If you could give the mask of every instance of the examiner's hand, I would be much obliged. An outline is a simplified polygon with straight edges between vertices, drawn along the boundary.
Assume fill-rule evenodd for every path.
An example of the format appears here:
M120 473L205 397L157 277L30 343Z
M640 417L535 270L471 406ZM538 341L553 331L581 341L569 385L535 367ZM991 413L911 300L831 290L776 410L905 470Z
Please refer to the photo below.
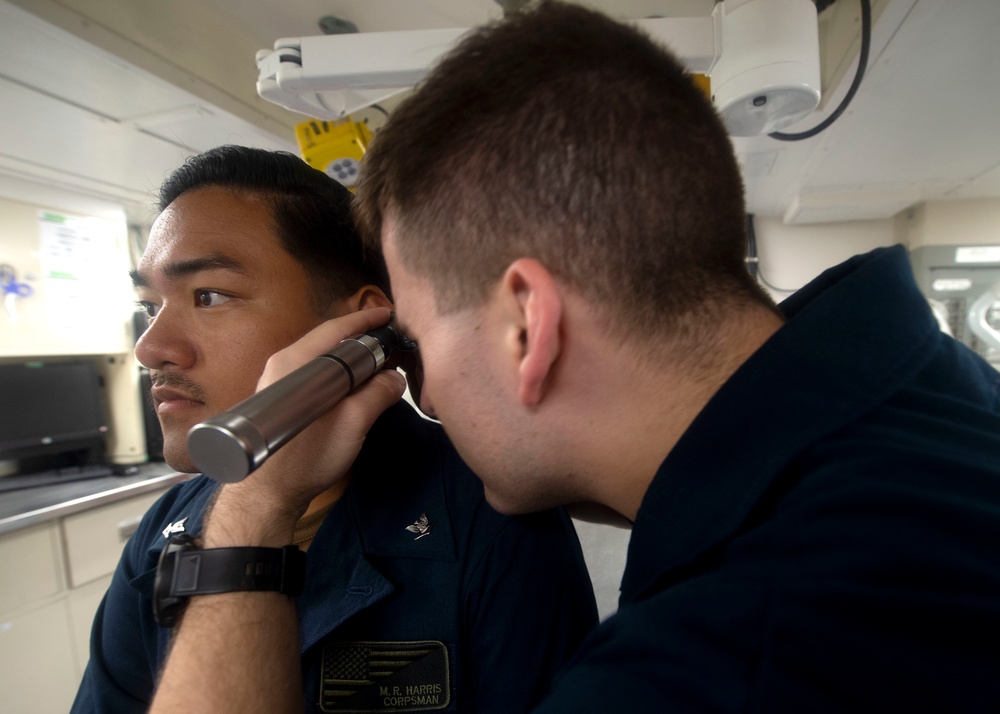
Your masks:
M278 546L290 543L295 523L315 497L327 490L346 486L344 479L358 454L367 433L379 415L402 397L406 384L402 374L386 368L297 435L242 481L222 486L203 535L207 546L246 545ZM390 318L390 312L382 307L349 314L324 323L269 359L257 386L259 391L321 354L328 352L343 340L387 324Z

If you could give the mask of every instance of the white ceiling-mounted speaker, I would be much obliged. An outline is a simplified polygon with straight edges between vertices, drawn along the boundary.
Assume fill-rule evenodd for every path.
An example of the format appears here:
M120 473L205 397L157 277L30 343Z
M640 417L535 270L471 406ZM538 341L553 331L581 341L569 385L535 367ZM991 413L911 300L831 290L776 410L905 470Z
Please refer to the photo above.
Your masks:
M814 0L726 0L717 4L713 12L718 58L710 72L711 88L713 101L729 132L735 136L751 136L774 132L800 121L816 109L820 100L820 73L817 11Z

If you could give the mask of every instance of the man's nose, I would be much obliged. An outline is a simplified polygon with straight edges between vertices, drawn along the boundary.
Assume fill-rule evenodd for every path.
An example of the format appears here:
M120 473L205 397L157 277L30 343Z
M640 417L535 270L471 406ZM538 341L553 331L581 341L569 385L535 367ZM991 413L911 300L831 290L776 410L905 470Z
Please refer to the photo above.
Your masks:
M184 368L192 366L196 354L189 330L185 330L181 320L164 306L150 322L136 344L135 355L140 364L152 370L161 370L169 366Z

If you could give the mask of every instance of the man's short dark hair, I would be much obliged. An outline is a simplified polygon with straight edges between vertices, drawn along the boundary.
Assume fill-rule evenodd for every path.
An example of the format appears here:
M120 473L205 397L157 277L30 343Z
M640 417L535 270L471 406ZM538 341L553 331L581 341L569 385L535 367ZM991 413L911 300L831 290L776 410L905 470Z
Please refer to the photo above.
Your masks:
M393 217L396 244L405 267L432 279L439 308L446 312L480 303L513 259L532 256L599 308L611 329L625 335L659 333L675 337L712 321L706 318L739 301L772 302L745 269L745 212L741 177L728 135L709 100L670 53L637 29L576 5L545 2L473 32L437 66L421 87L395 111L373 141L363 161L356 212L366 239L377 244L385 217Z
M389 296L388 281L380 251L365 249L351 216L352 195L343 185L321 171L314 169L294 154L233 145L227 145L211 149L188 159L183 165L171 173L161 186L158 207L161 212L184 193L206 187L218 187L263 198L271 206L276 230L286 251L302 264L311 280L311 297L318 314L325 312L331 302L350 295L365 285L371 284L382 288Z

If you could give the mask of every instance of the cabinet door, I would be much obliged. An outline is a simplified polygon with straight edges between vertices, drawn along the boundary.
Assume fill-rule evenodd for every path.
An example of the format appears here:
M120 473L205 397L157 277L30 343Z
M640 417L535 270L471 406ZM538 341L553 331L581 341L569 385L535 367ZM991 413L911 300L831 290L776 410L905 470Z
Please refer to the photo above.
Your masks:
M33 610L24 610L11 617L4 617L0 623L0 696L4 713L9 714L65 714L73 702L78 684L66 602L61 599Z
M63 587L60 576L61 556L59 550L57 525L53 522L25 528L0 536L0 563L4 564L5 574L0 579L0 613L5 613L58 594Z
M94 617L98 607L111 581L112 576L107 576L70 591L67 598L71 625L71 636L74 642L74 651L76 667L76 682L82 681L83 672L89 659L90 638Z

